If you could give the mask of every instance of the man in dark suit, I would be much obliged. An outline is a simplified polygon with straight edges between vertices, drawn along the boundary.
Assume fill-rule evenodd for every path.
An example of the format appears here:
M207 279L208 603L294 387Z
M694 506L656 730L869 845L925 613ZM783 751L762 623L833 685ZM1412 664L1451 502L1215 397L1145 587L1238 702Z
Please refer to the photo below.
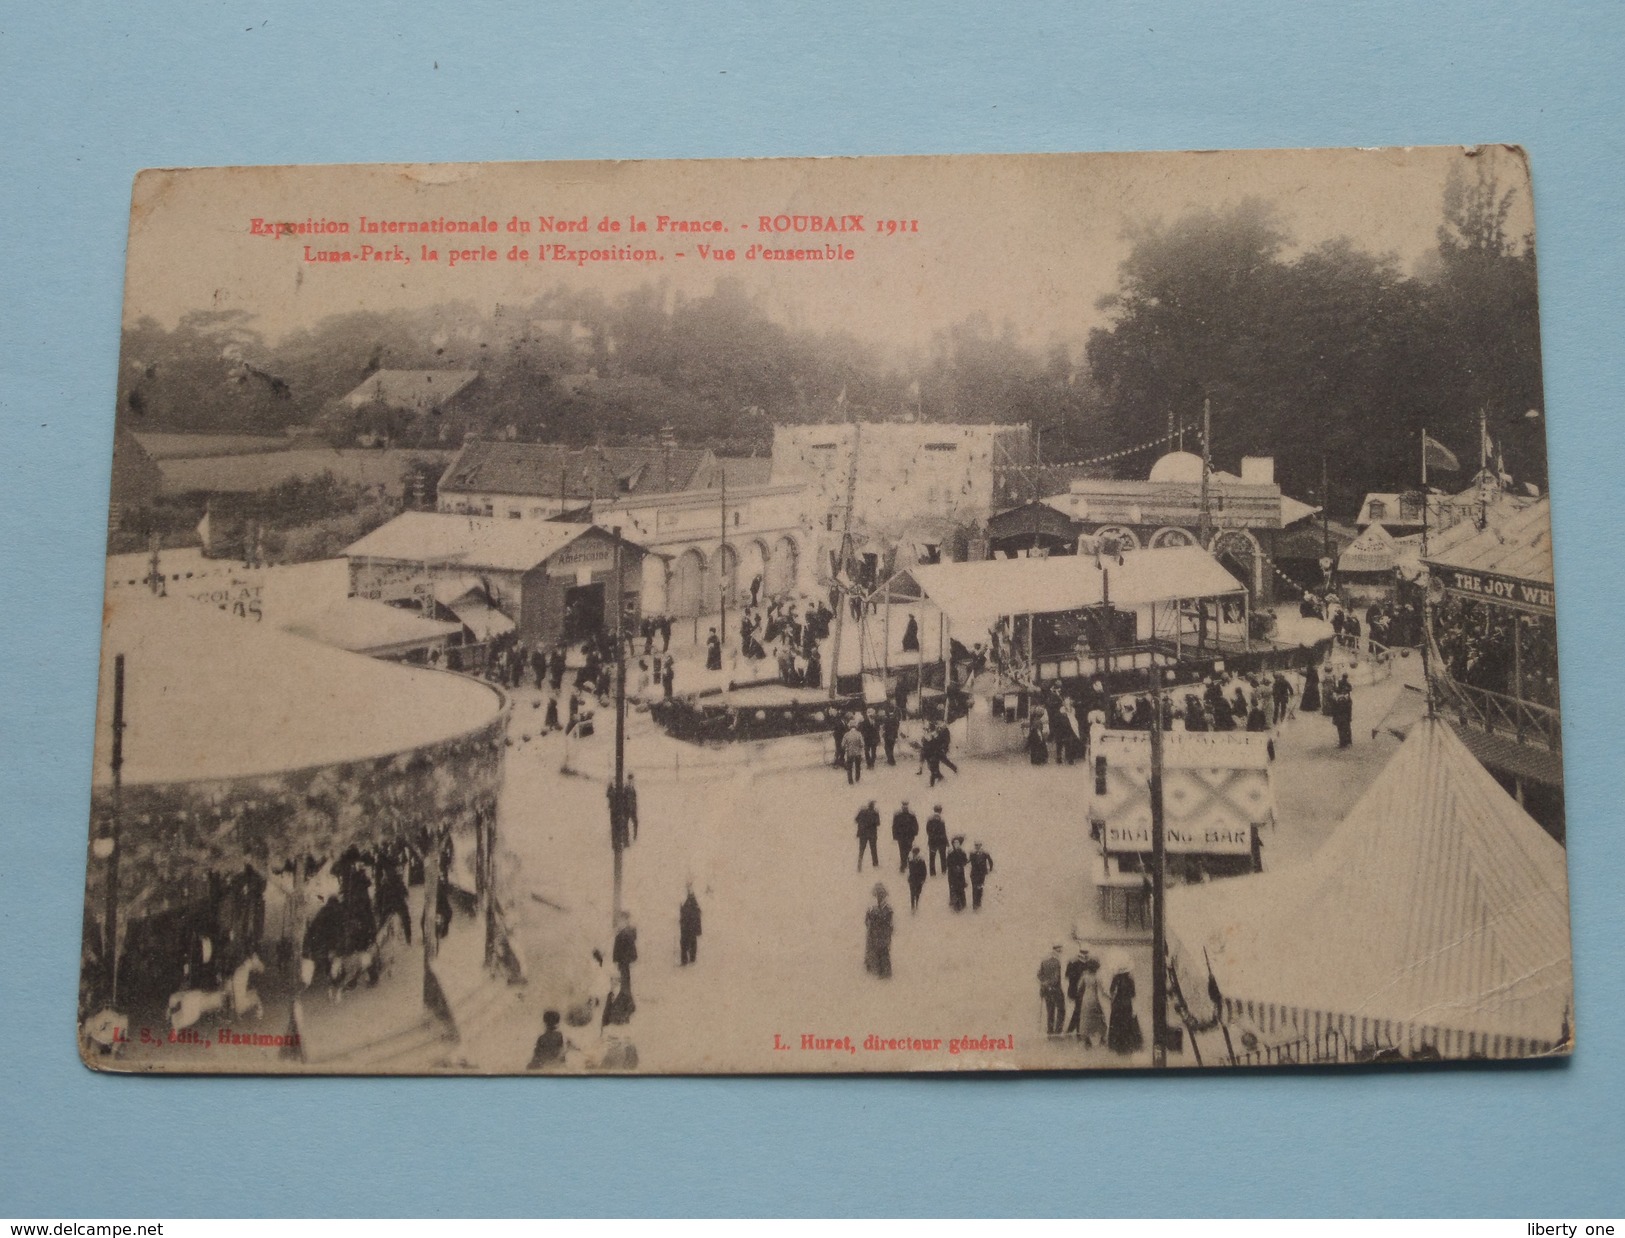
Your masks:
M899 848L899 872L907 871L909 857L920 829L918 820L909 807L906 799L892 820L892 835Z
M947 875L950 909L957 912L965 910L966 872L969 861L963 847L963 836L956 836L945 860L945 870Z
M984 850L982 843L977 841L968 859L969 874L972 892L972 909L979 911L982 904L984 887L988 875L993 871L994 865L991 855Z
M619 925L614 939L611 958L619 970L620 989L629 999L632 991L631 980L631 965L637 961L637 931L631 920L630 914L624 911L619 914Z
M686 886L687 895L679 910L680 956L680 965L685 966L696 961L697 955L697 942L701 932L701 909L694 892L692 882Z
M863 741L865 763L868 770L873 770L875 766L878 746L880 741L880 729L869 710L865 710L858 725Z
M927 878L927 862L922 858L919 848L915 846L912 850L907 869L907 878L910 894L911 912L917 911L919 900Z
M942 806L939 804L934 806L933 813L927 820L925 827L930 874L935 877L939 856L942 860L945 870L948 851L948 836Z
M861 872L864 852L867 847L873 866L878 867L877 841L880 818L874 801L870 800L856 815L855 820L857 827L858 851L858 861L857 870Z

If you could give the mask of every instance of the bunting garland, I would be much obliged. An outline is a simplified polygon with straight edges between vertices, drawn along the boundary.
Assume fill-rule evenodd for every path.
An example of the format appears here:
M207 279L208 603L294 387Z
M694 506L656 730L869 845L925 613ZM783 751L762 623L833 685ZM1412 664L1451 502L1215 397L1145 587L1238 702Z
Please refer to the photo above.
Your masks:
M1087 459L1027 465L1008 464L999 466L1002 470L1021 473L1044 470L1085 467L1110 462L1175 442L1183 433L1190 433L1200 437L1200 431L1191 427L1168 432L1157 438L1126 448Z

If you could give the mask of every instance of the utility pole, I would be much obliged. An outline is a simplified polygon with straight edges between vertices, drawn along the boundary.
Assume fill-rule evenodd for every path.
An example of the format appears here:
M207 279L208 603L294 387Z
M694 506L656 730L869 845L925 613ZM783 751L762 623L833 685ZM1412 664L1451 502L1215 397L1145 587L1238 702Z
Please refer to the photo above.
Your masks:
M1198 529L1198 545L1205 550L1209 550L1211 515L1209 490L1211 467L1211 397L1205 395L1203 406L1202 452ZM1198 645L1199 651L1204 647L1207 633L1207 602L1199 600Z
M613 891L612 932L618 927L622 908L623 876L623 858L628 822L626 807L624 776L626 703L625 694L625 618L622 543L620 525L611 529L614 540L614 580L616 615L615 633L616 643L615 749L614 794L611 816L613 863Z
M721 509L720 514L721 536L717 560L719 597L719 640L725 648L727 638L727 621L728 563L728 534L726 480L725 470L719 466L721 490ZM737 572L737 557L735 561Z
M154 532L149 535L149 571L145 581L154 596L166 596L165 582L160 561L160 535Z
M1424 693L1428 718L1434 717L1434 688L1430 655L1433 639L1431 623L1432 610L1431 595L1432 582L1430 577L1424 587L1421 600L1422 635L1421 656L1424 679ZM1421 433L1421 557L1425 561L1428 554L1428 522L1427 453L1428 435L1424 426Z
M1153 909L1151 1025L1152 1029L1152 1065L1163 1069L1166 1065L1167 978L1165 969L1166 933L1164 906L1165 833L1164 822L1162 704L1157 669L1154 663L1150 668L1152 719L1150 735L1151 762L1149 787L1152 839L1152 895Z
M839 588L839 577L846 564L855 496L855 489L860 441L861 424L854 419L851 453L847 478L841 539L834 573L836 601L831 647L830 666L827 673L828 696L831 701L837 698L842 634L844 614L849 602L846 590Z
M112 782L112 817L110 825L110 846L107 862L104 914L105 932L106 978L109 1008L117 1009L118 965L118 918L121 836L124 711L125 655L119 654L115 656L111 762Z
M1206 550L1211 524L1210 493L1211 455L1211 399L1205 395L1203 407L1202 462L1199 508L1199 542Z
M1327 456L1323 452L1322 459L1321 482L1321 507L1323 538L1323 557L1331 558L1331 546L1329 534L1329 482Z

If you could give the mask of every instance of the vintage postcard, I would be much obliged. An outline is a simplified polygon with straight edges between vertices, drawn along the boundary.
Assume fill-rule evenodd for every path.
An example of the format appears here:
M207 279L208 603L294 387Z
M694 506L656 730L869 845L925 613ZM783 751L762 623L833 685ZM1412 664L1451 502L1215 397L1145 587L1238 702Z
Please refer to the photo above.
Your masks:
M1574 1037L1553 577L1530 173L1521 149L1500 148L155 170L135 181L118 381L78 1025L85 1062L108 1071L346 1073L804 1073L1181 1068L1519 1058L1570 1053Z

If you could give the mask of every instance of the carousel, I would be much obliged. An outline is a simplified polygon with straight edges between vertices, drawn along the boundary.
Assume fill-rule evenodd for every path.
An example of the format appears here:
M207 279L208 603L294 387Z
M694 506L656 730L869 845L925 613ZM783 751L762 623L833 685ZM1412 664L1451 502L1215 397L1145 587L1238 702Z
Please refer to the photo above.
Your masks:
M80 1005L83 1053L92 1066L131 1070L199 1069L191 1057L207 1051L210 1070L300 1069L342 1059L350 1070L382 1062L369 1048L390 1041L455 1038L459 994L473 981L496 978L513 964L493 889L497 802L502 780L507 701L491 685L448 672L408 667L338 650L215 609L166 600L122 598L106 612L88 857Z

